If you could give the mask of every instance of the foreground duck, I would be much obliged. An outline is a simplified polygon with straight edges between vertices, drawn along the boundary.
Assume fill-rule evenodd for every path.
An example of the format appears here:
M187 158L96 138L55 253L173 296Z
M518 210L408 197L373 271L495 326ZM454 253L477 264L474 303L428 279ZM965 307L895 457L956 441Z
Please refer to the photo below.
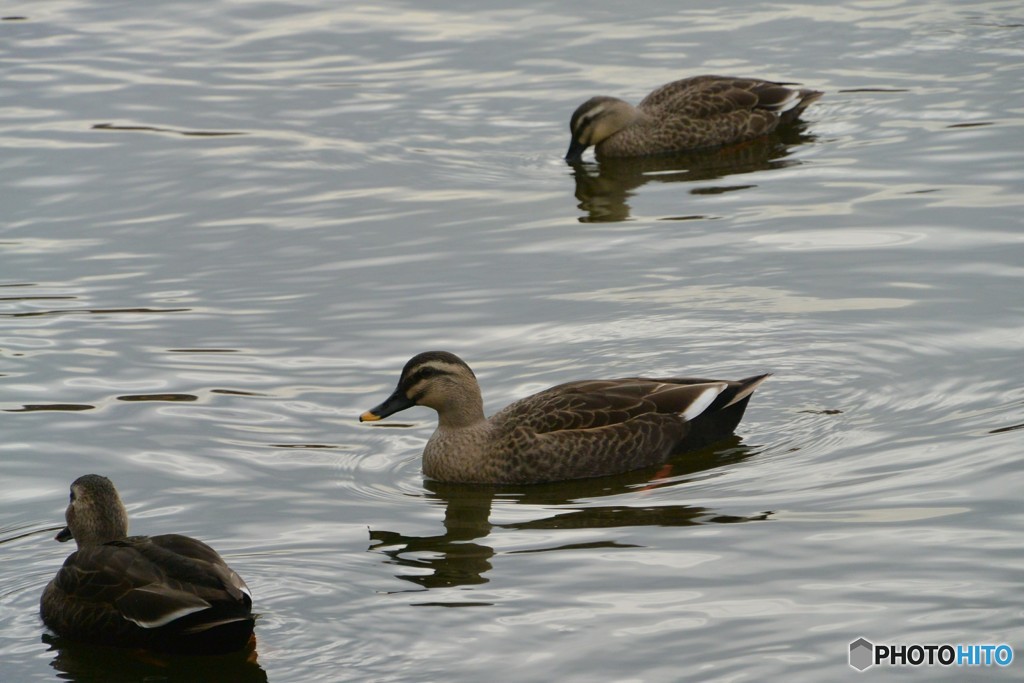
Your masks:
M671 82L654 90L635 107L621 99L605 96L595 96L578 107L570 119L571 143L565 159L571 163L579 162L585 149L595 145L598 158L631 157L692 151L747 141L772 132L781 124L794 120L808 106L822 96L822 92L810 89L792 88L787 84L755 79L703 75Z
M67 560L42 595L40 610L44 623L59 636L106 645L150 648L163 651L202 654L220 653L240 649L250 641L254 625L251 594L245 583L212 548L198 540L181 535L127 536L128 525L127 512L112 482L106 477L89 473L73 481L66 515L67 525L55 538L62 542L75 538L78 548Z
M431 407L438 413L438 427L424 448L423 469L426 476L441 481L476 483L535 483L610 475L661 463L678 453L701 448L731 435L741 418L752 393L768 374L737 381L679 378L586 380L561 384L513 403L488 419L484 416L482 396L475 375L466 363L449 352L433 351L414 356L403 369L396 389L383 403L359 416L361 421L375 421L416 405Z

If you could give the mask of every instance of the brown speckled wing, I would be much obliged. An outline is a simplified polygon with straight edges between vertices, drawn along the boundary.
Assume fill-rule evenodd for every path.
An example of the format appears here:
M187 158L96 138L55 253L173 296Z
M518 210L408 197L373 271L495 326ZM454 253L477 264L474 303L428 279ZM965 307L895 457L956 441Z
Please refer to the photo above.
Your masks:
M775 109L784 101L792 97L792 91L775 83L753 79L730 78L714 76L700 76L667 84L655 90L642 100L638 108L659 117L675 116L699 119L713 117L740 111L750 111L754 109Z
M227 622L242 622L228 644L217 641L216 647L237 645L236 641L244 642L251 630L251 599L244 583L209 546L184 536L169 535L152 537L131 537L98 546L84 548L70 555L45 592L41 604L44 621L59 634L78 639L121 645L175 644L179 633L195 634Z
M678 414L684 412L707 388L725 386L720 382L692 379L665 379L623 378L607 380L584 380L559 385L511 404L495 416L496 421L510 424L540 433L610 426L650 413Z
M492 418L493 422L504 426L500 449L505 454L508 476L524 482L542 479L576 478L625 471L664 461L688 433L690 424L680 415L702 397L715 396L727 387L726 383L689 380L627 378L612 380L587 380L560 385L512 404Z

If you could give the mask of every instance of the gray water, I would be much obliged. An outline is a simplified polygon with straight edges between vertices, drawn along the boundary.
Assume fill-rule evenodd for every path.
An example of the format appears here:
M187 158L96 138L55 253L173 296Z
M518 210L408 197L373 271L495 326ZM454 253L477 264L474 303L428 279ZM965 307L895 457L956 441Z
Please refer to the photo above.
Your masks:
M6 3L0 35L0 681L29 681L824 681L858 677L846 662L849 643L1009 643L1017 655L1011 667L868 670L863 679L1020 680L1024 648L1021 433L1024 422L1024 13L1019 2L699 3L510 3L482 11L477 3L192 2L100 3L68 1ZM662 469L583 482L516 488L444 485L423 480L419 455L435 419L421 407L371 427L356 417L389 394L406 359L435 347L459 353L479 374L488 411L554 383L589 377L680 374L734 378L770 371L733 440ZM260 615L254 655L202 662L51 643L37 617L38 595L71 549L54 541L72 478L90 471L111 476L129 507L135 533L188 533L214 545L251 586ZM703 72L794 80L827 93L796 128L740 149L644 163L564 165L570 112L593 93L638 100L658 84Z

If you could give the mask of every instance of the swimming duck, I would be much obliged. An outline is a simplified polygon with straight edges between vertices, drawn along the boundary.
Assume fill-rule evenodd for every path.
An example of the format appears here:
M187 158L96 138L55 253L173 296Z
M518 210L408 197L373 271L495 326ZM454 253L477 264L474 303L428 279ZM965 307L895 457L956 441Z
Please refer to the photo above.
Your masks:
M254 624L250 589L213 549L199 540L176 534L152 536L128 536L128 513L109 478L89 473L75 480L70 486L70 502L66 511L67 526L58 533L55 540L64 542L73 538L78 546L44 590L39 608L43 621L57 636L106 645L149 648L162 651L201 654L222 653L242 648L251 640Z
M781 124L795 120L804 109L823 95L820 91L787 87L791 84L754 79L704 75L671 82L654 90L635 107L621 99L605 96L595 96L578 107L570 118L571 143L565 158L570 163L579 162L585 149L594 144L598 158L630 157L691 151L746 141L771 132Z
M682 378L634 378L576 381L558 385L514 402L488 419L484 416L481 392L473 370L458 356L441 350L418 354L405 364L396 389L383 403L359 416L361 421L375 421L416 405L431 407L438 413L438 427L425 446L422 465L426 477L442 481L474 483L537 483L610 475L661 463L678 453L701 448L731 435L741 418L752 393L768 374L737 381Z

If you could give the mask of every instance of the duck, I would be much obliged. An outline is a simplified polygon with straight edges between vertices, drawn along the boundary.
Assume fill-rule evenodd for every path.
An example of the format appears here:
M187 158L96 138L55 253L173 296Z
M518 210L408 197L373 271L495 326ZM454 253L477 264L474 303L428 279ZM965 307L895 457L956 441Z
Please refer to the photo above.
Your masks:
M616 97L596 96L579 105L570 118L571 141L565 160L570 163L580 163L584 150L593 145L598 159L632 157L688 152L744 142L772 132L781 124L792 122L811 104L825 93L813 89L789 87L797 84L728 76L702 75L670 82L654 90L636 106Z
M252 613L252 593L243 579L206 543L184 535L128 536L128 513L113 483L105 475L85 474L70 485L70 500L65 515L67 525L54 538L61 543L73 539L78 546L45 588L39 603L42 622L59 637L101 645L142 648L163 652L189 654L220 654L244 648L253 636L255 617Z
M417 405L435 409L439 424L423 450L423 472L428 478L445 482L489 484L533 484L612 475L659 464L680 453L703 448L730 436L740 422L753 391L771 374L763 374L736 381L692 378L631 378L570 381L515 401L489 418L485 417L481 391L475 374L463 359L447 351L428 351L414 356L404 365L395 391L380 404L360 415L360 422L376 421Z

